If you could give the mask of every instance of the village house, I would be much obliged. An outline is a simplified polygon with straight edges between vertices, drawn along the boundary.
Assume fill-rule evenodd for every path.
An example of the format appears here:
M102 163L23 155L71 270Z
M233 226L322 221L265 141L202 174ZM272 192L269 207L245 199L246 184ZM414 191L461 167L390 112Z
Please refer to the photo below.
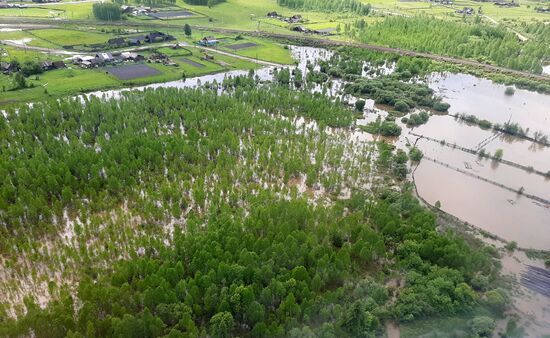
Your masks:
M41 68L45 71L53 70L57 69L61 69L66 67L65 63L62 61L41 61L40 64Z
M156 42L171 41L175 40L176 39L172 36L161 32L153 32L146 35L145 36L145 42L150 43Z
M73 56L73 63L83 68L91 68L97 65L97 64L96 60L94 56L92 56L74 55L76 56Z
M302 16L300 15L294 15L290 17L285 19L284 21L288 23L298 23L303 21Z
M107 42L110 46L117 47L121 47L126 45L127 43L125 39L121 37L116 37L118 38L113 38L108 40Z

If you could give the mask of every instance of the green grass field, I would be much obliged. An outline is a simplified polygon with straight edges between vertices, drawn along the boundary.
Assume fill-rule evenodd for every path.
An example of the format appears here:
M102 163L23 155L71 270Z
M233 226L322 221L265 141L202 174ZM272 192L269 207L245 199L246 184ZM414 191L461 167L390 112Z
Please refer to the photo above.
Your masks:
M50 54L32 50L3 45L0 45L0 48L2 57L2 61L8 61L14 59L16 59L22 62L29 60L35 61L54 60L58 60L68 57L66 56Z
M294 63L294 59L291 56L290 52L281 45L261 39L250 38L240 39L241 40L230 39L226 39L219 47L221 50L248 57L261 60L274 62L282 64L290 64ZM243 43L254 43L258 45L248 48L234 50L226 47L228 46Z
M24 17L45 18L54 18L63 16L64 12L61 10L50 7L43 7L41 8L35 7L31 8L21 8L23 9L16 8L0 9L0 16L17 17Z
M58 46L69 46L87 44L92 44L105 43L109 39L114 36L113 34L100 32L94 32L78 30L56 29L45 29L41 30L36 30L30 31L33 35Z

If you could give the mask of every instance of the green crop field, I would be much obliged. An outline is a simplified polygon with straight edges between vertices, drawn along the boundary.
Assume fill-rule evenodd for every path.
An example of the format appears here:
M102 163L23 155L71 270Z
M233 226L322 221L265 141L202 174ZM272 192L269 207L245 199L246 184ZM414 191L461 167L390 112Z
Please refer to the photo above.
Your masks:
M282 45L260 39L246 38L237 40L231 39L227 39L220 45L220 49L225 51L244 56L256 59L284 64L291 64L295 62L291 56L289 50L284 48ZM254 43L256 46L236 50L228 48L227 46L240 44L245 43Z
M96 32L68 29L45 29L41 30L35 30L31 31L32 34L46 41L57 44L59 46L67 46L87 44L92 44L105 43L109 38L116 36L110 33Z

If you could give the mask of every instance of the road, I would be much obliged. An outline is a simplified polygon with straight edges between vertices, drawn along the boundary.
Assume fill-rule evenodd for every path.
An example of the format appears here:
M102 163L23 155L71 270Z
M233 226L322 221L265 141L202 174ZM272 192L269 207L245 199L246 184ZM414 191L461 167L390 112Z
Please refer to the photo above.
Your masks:
M194 25L192 28L199 31L208 31L226 34L238 34L259 37L269 38L281 41L321 47L330 47L347 46L367 49L380 52L392 53L405 56L420 57L431 59L437 61L471 66L481 68L493 72L497 72L550 82L550 75L536 74L483 63L471 60L454 57L414 51L355 42L332 40L316 37L309 35L299 35L272 33L260 31L251 31L234 29L216 28ZM157 29L168 28L179 29L183 29L183 24L165 24L122 22L115 22L105 23L87 20L57 20L56 22L60 24L104 25L148 28ZM5 23L13 23L17 24L28 23L40 23L51 24L51 21L42 19L27 19L4 17L0 17L0 24Z
M523 42L528 40L528 38L523 35L522 34L507 26L505 27L508 29L512 32ZM484 19L485 18L494 24L497 25L500 23L487 15L483 15Z

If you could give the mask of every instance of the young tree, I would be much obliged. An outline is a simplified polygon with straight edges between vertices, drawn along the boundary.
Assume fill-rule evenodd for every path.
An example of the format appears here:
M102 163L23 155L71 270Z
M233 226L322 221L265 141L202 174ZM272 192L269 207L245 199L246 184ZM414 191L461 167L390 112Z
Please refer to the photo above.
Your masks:
M355 109L360 112L363 112L366 102L363 100L357 100L355 103Z
M234 326L235 322L231 313L229 312L219 312L212 317L210 321L211 331L212 336L218 338L223 338L230 337Z
M192 34L192 30L189 24L185 24L184 27L184 32L187 37L190 37Z
M20 72L18 72L14 75L13 80L13 84L15 89L22 89L27 87L27 83L25 78L24 75Z

